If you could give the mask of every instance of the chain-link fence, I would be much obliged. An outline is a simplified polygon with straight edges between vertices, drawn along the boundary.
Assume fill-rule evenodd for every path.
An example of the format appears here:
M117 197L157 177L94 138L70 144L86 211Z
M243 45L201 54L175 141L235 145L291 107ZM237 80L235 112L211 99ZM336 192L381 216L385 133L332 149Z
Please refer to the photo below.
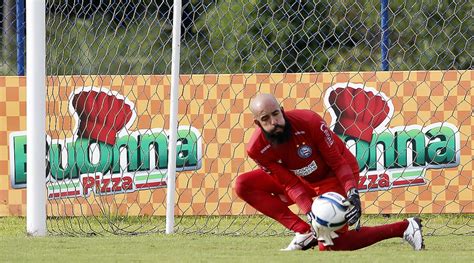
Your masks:
M376 192L396 186L386 178L393 167L387 169L381 174L365 174L363 201L366 212L376 214L472 212L472 199L467 198L472 187L472 159L466 159L472 149L472 115L471 86L467 76L472 68L472 3L468 1L368 1L304 1L184 0L183 7L181 37L179 124L183 132L178 157L182 171L177 178L177 228L181 232L252 233L280 234L283 230L267 219L246 217L258 213L236 196L233 186L238 175L257 167L245 154L245 144L252 132L252 119L248 107L250 98L258 92L274 92L286 109L305 107L320 113L328 120L330 111L348 102L327 102L324 96L344 83L351 83L345 94L350 97L363 85L382 102L394 108L390 125L378 133L393 154L367 160L363 168L372 169L382 160L397 161L397 190ZM49 229L52 233L71 234L156 232L164 229L161 219L166 207L164 185L169 99L170 86L173 1L133 0L121 1L47 0L47 66L48 84L47 113L49 177L48 196ZM0 75L17 75L18 67L14 1L2 1L3 54ZM472 218L457 223L450 219L440 225L449 233L472 233ZM89 124L90 119L99 119L115 130L112 145L107 138L98 141L101 131ZM394 142L400 133L418 148L409 151L408 146ZM423 167L415 171L401 169L398 155L413 159L403 164L412 168ZM439 169L427 178L423 177L434 160ZM225 216L246 215L241 223ZM436 148L444 141L454 148L448 150ZM427 223L427 229L436 233L438 225ZM361 100L355 103L369 108L370 102ZM365 144L359 148L376 152L375 148ZM105 182L106 177L117 184L109 187ZM436 139L432 146L425 146L431 137Z
M218 1L214 0L192 1L183 1L181 73L291 72L354 71L380 70L382 66L382 33L387 34L388 66L389 70L417 70L472 69L472 6L470 1L388 1L385 18L380 1ZM48 64L48 75L95 74L158 74L169 73L171 45L172 1L73 1L47 0ZM17 40L22 39L22 35L16 36L16 1L7 0L2 2L2 65L0 74L11 75L17 73ZM381 25L383 18L387 21L385 32Z
M17 18L21 19L24 15L25 11L21 2L18 7L16 1L12 0L5 0L0 3L0 26L2 29L2 34L0 40L2 48L1 53L0 75L17 75L19 74L17 63L17 55L18 49L21 46L25 36L25 32L17 34L17 28L21 29L23 25L17 26Z

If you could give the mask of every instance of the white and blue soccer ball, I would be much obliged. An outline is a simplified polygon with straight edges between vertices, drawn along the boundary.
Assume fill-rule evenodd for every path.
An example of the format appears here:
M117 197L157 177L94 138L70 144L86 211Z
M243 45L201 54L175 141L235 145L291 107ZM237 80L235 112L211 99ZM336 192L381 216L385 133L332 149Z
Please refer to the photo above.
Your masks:
M345 216L348 210L349 210L349 206L344 204L345 197L335 192L327 192L314 199L311 209L315 217L314 222L312 222L313 226L321 229L325 229L331 231L335 231L341 229L347 222Z

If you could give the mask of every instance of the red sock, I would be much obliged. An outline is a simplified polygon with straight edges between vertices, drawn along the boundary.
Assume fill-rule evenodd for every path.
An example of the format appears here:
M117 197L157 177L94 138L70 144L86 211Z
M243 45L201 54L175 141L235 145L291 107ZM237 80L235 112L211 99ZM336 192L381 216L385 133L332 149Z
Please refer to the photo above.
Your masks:
M300 233L305 233L310 230L310 226L297 215L292 212L288 207L292 203L285 202L280 198L279 194L283 195L283 191L281 188L268 174L261 170L257 170L242 174L236 180L235 188L237 195L261 213L274 219L290 230Z
M344 250L355 250L363 248L371 245L383 240L396 237L403 237L404 232L408 226L408 220L403 220L403 221L395 223L372 227L361 227L359 231L353 230L348 231L341 234L340 233L338 238L333 239L334 245L325 247L320 242L319 247L320 251L327 250L333 250L337 251Z

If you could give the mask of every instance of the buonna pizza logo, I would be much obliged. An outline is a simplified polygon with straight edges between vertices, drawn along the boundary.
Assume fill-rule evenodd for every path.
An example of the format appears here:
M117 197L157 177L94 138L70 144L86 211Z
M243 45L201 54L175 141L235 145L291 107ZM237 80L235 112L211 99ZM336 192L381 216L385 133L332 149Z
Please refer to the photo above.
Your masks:
M425 126L416 125L392 127L387 127L394 113L394 108L391 99L381 92L361 84L347 83L338 83L327 90L324 97L325 106L332 118L330 128L345 142L347 146L356 157L361 170L359 185L359 191L372 191L426 184L425 173L427 169L438 169L458 166L460 162L460 139L458 129L452 124L445 122L437 122Z
M72 138L58 139L47 138L47 189L49 198L60 198L81 196L86 197L92 194L99 195L117 194L131 192L141 189L146 189L166 187L166 173L168 162L168 150L169 140L167 131L160 128L153 128L142 130L130 130L137 116L134 103L127 98L117 92L103 88L89 87L83 87L74 91L69 97L69 110L75 121L75 127ZM201 169L201 135L196 128L188 126L178 126L176 166L177 171L196 170ZM16 132L11 134L10 141L11 182L13 188L26 188L26 132Z

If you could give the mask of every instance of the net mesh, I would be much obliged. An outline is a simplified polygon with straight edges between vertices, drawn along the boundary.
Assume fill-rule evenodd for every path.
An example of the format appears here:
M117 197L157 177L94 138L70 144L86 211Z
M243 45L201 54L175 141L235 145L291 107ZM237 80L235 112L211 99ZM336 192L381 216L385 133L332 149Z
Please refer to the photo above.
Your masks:
M0 39L2 44L1 60L0 67L0 75L17 75L16 54L16 27L17 29L16 20L16 10L15 1L3 1L0 4L0 26L2 29L2 34Z
M233 188L238 175L256 168L256 164L245 156L245 145L254 130L248 107L250 98L261 91L274 93L286 109L307 108L319 112L335 129L343 102L325 100L325 96L343 84L350 90L363 89L392 106L390 123L374 128L374 143L369 145L347 137L354 128L344 127L338 135L352 145L352 150L362 162L364 182L360 183L365 212L370 215L401 216L405 214L424 214L427 234L473 234L472 176L474 148L472 144L472 38L472 7L470 1L388 1L389 71L381 72L381 7L379 1L230 1L183 1L180 73L178 166L176 197L176 232L268 235L286 233L282 226L260 215L237 197ZM172 1L76 1L47 0L48 146L49 175L48 182L48 230L54 234L132 234L165 231L166 169L171 61ZM8 17L11 1L3 1L3 44L10 41ZM10 75L16 66L4 60L1 73ZM367 215L363 224L380 222ZM454 214L450 217L435 218L439 214ZM3 52L4 59L14 55ZM364 106L371 102L356 100ZM468 213L466 217L455 216Z

